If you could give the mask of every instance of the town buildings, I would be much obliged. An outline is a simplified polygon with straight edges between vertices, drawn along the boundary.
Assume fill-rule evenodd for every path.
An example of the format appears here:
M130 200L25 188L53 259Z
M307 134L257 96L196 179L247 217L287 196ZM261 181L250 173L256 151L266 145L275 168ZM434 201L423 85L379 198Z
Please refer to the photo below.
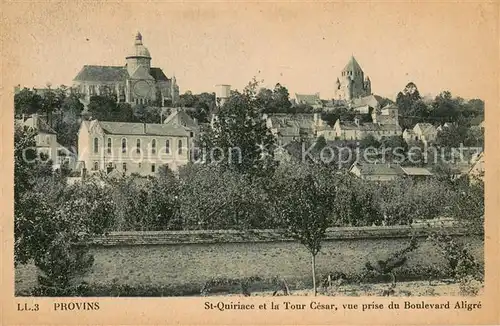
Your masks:
M134 105L139 104L155 104L158 106L170 106L178 100L179 96L179 89L175 77L169 78L165 75L161 68L151 67L151 56L149 50L144 46L142 35L137 33L133 47L126 57L126 64L123 66L105 66L85 65L73 80L73 88L83 95L82 100L84 104L88 104L91 96L96 95L115 95L118 102L126 102Z
M422 179L433 176L432 174L427 168L409 167L402 167L401 165L394 163L365 163L355 162L349 170L349 172L364 180L371 181L391 181L401 177L409 177L415 179Z
M436 140L438 131L432 124L428 123L418 123L411 129L406 129L403 133L403 138L408 142L416 141L420 141L426 145L430 145Z
M39 158L44 161L51 161L54 169L60 168L64 165L71 170L75 170L77 163L77 158L75 152L59 144L57 140L57 134L47 123L42 117L37 114L34 114L26 119L24 117L15 121L16 125L19 127L26 128L37 133L35 137L36 148Z
M191 155L191 139L193 135L188 128L174 123L158 124L113 122L93 120L91 121L82 121L78 136L78 156L86 170L91 173L101 171L108 173L115 171L125 174L137 173L144 176L156 174L160 166L166 165L175 172L179 167L188 163Z

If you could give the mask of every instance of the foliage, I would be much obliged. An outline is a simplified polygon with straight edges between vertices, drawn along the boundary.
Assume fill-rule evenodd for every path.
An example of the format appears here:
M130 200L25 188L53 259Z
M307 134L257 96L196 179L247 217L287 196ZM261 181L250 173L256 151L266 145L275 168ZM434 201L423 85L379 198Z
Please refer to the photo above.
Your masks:
M18 117L23 114L30 114L37 113L41 111L43 98L37 94L33 91L27 88L21 89L21 91L14 95L14 103L15 113Z
M449 275L459 282L465 279L470 278L481 282L484 281L484 266L477 261L474 257L469 246L459 239L450 235L443 229L432 232L427 239L430 241L441 251L442 255L447 261L447 269L444 273Z
M114 205L108 196L109 191L92 182L88 182L67 186L65 177L53 173L51 169L47 169L47 165L35 160L36 156L33 151L34 141L34 135L24 130L17 128L15 132L15 171L14 175L15 193L14 209L15 213L15 264L23 264L32 260L42 273L40 279L42 285L65 288L70 285L75 276L84 272L92 265L92 258L80 244L94 235L101 234L108 229L113 218ZM33 160L26 160L28 156ZM23 152L28 154L23 157Z
M336 107L332 110L330 110L326 112L322 112L321 115L321 119L325 121L329 126L333 126L337 120L346 121L354 121L354 120L358 114L355 111L344 106L338 106L340 107Z
M188 229L241 229L264 228L273 227L268 204L268 198L262 186L255 180L250 180L236 171L226 170L214 165L193 165L183 168L180 172L180 180L182 187L179 196L180 207L183 224L183 228Z
M431 179L417 181L407 178L402 178L382 184L380 186L379 193L385 194L381 198L382 212L383 210L385 224L390 225L408 225L418 219L422 220L432 219L440 216L445 210L443 203L450 200L451 196L449 188L441 182Z
M273 90L261 88L256 95L256 102L264 113L298 113L293 107L292 109L292 104L289 99L289 93L287 88L278 83L277 83Z
M228 169L252 176L271 175L277 163L273 160L273 152L269 150L274 143L274 137L266 126L265 122L261 117L261 111L256 100L256 88L258 83L254 80L244 89L242 93L235 91L219 110L212 131L203 134L197 146L202 149L207 160L212 162L216 161L220 165Z
M362 226L381 225L383 220L383 215L379 203L379 199L377 195L376 185L362 181L350 175L342 175L337 182L335 190L336 205L332 211L332 220L331 224L335 226Z
M187 110L185 111L193 118L197 119L201 123L208 123L210 113L214 110L216 105L215 100L215 94L206 92L198 94L193 94L189 90L179 96L179 100L176 106L183 107L193 108L193 110Z
M148 178L137 176L126 176L113 180L109 180L112 184L113 189L112 194L113 199L116 203L116 217L114 221L113 229L122 231L137 230L173 230L181 228L178 221L179 207L179 185L177 180L173 174L167 169L163 168L164 171L157 178Z
M467 101L459 97L453 97L449 91L444 91L439 94L431 101L424 101L420 94L416 85L412 82L409 82L402 92L398 93L396 103L400 110L399 114L400 124L403 129L412 128L416 123L423 122L427 122L436 125L441 125L447 122L457 122L461 125L469 127L474 120L484 120L484 101L477 99L472 99Z
M104 121L136 122L136 118L134 114L134 111L131 105L127 103L117 103L116 96L112 95L94 95L96 96L91 96L87 108L93 119Z

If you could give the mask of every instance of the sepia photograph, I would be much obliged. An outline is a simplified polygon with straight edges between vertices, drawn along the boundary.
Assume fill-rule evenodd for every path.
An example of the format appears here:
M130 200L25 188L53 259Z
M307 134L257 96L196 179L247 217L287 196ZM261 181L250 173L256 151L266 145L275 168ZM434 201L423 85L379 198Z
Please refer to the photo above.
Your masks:
M13 142L12 153L1 154L13 169L4 173L12 182L11 215L5 214L12 222L12 243L12 280L17 311L39 311L38 298L61 298L51 306L51 311L103 310L100 298L200 298L198 310L219 312L258 309L244 301L247 296L274 300L262 308L298 311L377 310L399 301L397 309L417 311L473 311L482 309L482 298L490 285L485 280L485 220L485 197L485 148L486 139L487 119L496 117L498 82L498 6L493 3L409 2L381 3L296 3L162 2L154 3L62 2L23 3L15 1L5 4L2 70L13 76L3 81L3 103L10 102L12 110L3 114L3 142ZM370 298L354 308L336 303L329 298ZM62 299L89 297L93 300L72 301ZM450 296L453 300L427 301Z

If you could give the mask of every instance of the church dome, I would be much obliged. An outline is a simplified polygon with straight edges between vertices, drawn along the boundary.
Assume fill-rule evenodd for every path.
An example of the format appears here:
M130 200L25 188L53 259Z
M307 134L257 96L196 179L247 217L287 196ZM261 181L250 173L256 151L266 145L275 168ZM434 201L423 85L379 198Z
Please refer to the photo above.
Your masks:
M151 58L151 56L149 50L143 45L142 40L142 35L138 32L135 39L135 43L133 48L130 52L127 58L136 57L142 57Z

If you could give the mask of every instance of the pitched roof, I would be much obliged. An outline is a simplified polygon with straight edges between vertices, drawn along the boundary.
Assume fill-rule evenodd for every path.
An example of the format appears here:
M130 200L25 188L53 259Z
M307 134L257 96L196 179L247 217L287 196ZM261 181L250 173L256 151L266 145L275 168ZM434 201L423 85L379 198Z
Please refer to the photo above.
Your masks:
M319 93L313 94L301 94L295 93L295 96L298 103L304 103L310 105L316 105L320 104L321 105L323 104L320 98Z
M402 167L403 170L406 175L413 176L431 176L433 175L429 170L425 168L411 167Z
M314 121L314 114L272 114L268 115L268 119L270 119L272 124L272 128L291 128L308 129L312 129Z
M105 133L109 134L128 135L147 135L154 136L152 135L165 136L188 136L189 132L184 127L168 124L149 124L139 123L119 122L101 121L97 121Z
M371 131L401 131L401 127L399 125L395 124L387 124L369 123L365 123L357 125L356 123L352 122L340 122L341 129L350 130Z
M192 129L196 129L200 126L184 111L180 110L177 110L173 112L164 120L164 124L168 124L177 125L181 124L179 125Z
M164 73L161 68L153 67L150 70L150 75L157 81L168 81L170 80Z
M369 95L367 96L353 99L352 106L354 108L365 106L369 106L373 108L381 107L380 106L381 102L383 101L383 98L377 95Z
M359 64L354 57L355 56L351 56L350 60L349 61L342 71L362 71L362 69Z
M120 81L124 80L128 78L128 74L127 69L123 66L103 66L89 65L85 65L82 69L77 75L74 79L74 81Z
M89 65L85 65L80 71L74 79L74 81L123 81L130 77L129 76L126 66L107 66ZM152 77L157 81L167 81L169 80L163 72L161 68L152 67L149 72Z
M423 135L429 134L436 133L437 131L437 130L432 124L428 123L418 123L414 126L414 130L417 128L419 128Z
M51 134L57 134L45 121L38 116L38 115L35 114L31 116L31 117L24 121L23 125L27 127L32 128L37 131L40 132Z
M358 167L362 175L394 175L396 176L405 174L403 170L400 165L396 164L381 164L361 163L357 162L352 165Z

